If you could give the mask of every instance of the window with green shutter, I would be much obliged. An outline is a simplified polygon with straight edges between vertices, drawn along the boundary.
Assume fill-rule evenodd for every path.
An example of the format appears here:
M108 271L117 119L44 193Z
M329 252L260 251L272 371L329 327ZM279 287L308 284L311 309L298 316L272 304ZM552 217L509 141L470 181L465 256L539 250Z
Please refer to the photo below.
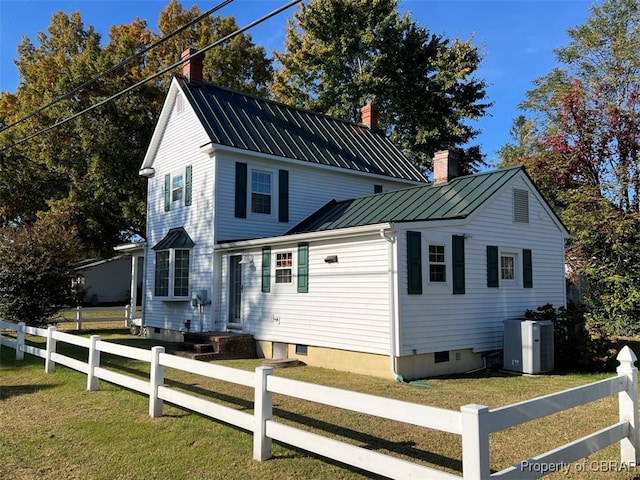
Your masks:
M261 291L265 293L269 293L271 289L270 283L271 253L271 247L262 247L262 280Z
M164 211L170 211L171 207L171 176L172 175L169 174L165 175L164 188Z
M498 246L486 246L487 258L487 287L494 288L499 286L499 282L498 277L499 273L498 262Z
M247 218L247 163L237 162L235 164L235 206L234 213L236 218Z
M192 205L192 166L190 165L185 168L184 172L175 172L171 174L166 174L164 178L164 211L169 211L175 208Z
M190 165L186 167L185 174L185 184L184 205L189 207L192 203L192 166Z
M454 235L452 237L452 252L453 274L453 294L465 294L465 267L464 236Z
M298 283L297 290L300 293L308 293L309 260L309 247L307 243L299 243L298 246L298 272L297 279Z
M529 249L523 249L523 288L533 288L533 282L532 259L532 251Z
M422 262L421 247L422 249L421 232L407 231L407 258L408 280L408 294L422 294Z
M289 172L286 170L279 170L278 181L278 221L280 222L287 223L289 220Z

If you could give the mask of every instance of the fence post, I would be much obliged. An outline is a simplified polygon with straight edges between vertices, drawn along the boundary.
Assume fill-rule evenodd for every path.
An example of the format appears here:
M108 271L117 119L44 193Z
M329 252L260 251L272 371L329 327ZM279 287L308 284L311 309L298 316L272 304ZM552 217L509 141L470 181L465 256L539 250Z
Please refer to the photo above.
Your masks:
M164 385L164 368L160 363L160 355L165 352L165 347L159 346L151 348L150 380L149 405L149 413L150 417L154 418L162 416L163 402L158 396L158 388Z
M266 422L272 419L272 414L273 404L272 400L273 394L267 390L267 379L273 372L273 367L257 367L255 371L254 411L253 453L254 460L263 461L272 457L272 439L266 436Z
M16 334L16 360L24 360L25 331L25 322L19 322L17 327Z
M89 338L90 342L88 357L87 389L87 390L92 391L98 391L98 378L95 374L95 370L100 364L100 352L97 348L97 343L100 339L100 335L94 335Z
M55 370L55 363L52 359L52 354L56 352L56 340L53 336L54 332L58 329L54 326L49 326L47 330L46 350L45 363L45 373L53 373Z
M634 364L637 358L629 346L624 346L617 356L617 360L620 364L617 368L618 375L626 377L626 389L618 394L619 402L619 417L620 421L626 421L630 423L630 428L629 437L620 441L621 457L621 462L626 465L637 466L640 462L638 422L638 369Z
M490 478L489 437L489 409L485 406L474 404L469 404L461 407L462 421L462 454L463 476L464 480L484 480Z
M82 308L81 306L77 306L76 311L76 330L81 330L81 329L82 323L81 325L82 317Z
M124 327L128 327L128 326L132 325L131 319L132 320L131 306L132 305L128 304L123 308L125 309L124 318Z

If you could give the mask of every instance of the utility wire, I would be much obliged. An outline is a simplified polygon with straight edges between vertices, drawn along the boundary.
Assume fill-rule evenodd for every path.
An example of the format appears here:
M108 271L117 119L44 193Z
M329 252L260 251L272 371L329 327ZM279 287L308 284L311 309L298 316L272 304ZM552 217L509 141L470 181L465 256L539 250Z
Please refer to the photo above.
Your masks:
M35 137L52 130L77 118L94 109L120 97L126 94L147 82L160 76L179 66L197 55L204 53L255 26L265 21L287 9L303 1L304 0L293 0L288 3L278 8L215 42L197 52L185 57L179 61L155 74L83 110L50 126L0 149L0 153L19 145Z
M152 49L180 33L195 23L199 22L204 18L219 10L235 0L225 0L206 12L184 25L180 28L118 63L99 75L84 83L65 94L56 98L49 103L32 112L13 123L0 128L0 133L19 124L61 101L69 98L76 93L91 85L97 81L142 55Z

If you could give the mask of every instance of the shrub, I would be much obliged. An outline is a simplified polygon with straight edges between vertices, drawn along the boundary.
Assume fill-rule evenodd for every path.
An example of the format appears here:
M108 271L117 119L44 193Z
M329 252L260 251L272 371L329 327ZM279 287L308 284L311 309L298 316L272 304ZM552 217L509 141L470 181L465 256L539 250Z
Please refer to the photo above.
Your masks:
M538 307L535 311L529 310L525 313L525 317L534 320L552 320L554 325L555 367L560 370L565 369L569 370L573 369L594 371L609 370L614 366L616 352L613 344L609 338L598 325L587 323L583 307L576 305L570 305L568 309L563 307L556 308L549 304Z
M31 325L40 325L44 323L62 308L69 305L72 297L73 262L75 258L76 244L75 232L66 228L62 223L39 219L32 224L0 228L0 316L4 319L17 322L22 321Z

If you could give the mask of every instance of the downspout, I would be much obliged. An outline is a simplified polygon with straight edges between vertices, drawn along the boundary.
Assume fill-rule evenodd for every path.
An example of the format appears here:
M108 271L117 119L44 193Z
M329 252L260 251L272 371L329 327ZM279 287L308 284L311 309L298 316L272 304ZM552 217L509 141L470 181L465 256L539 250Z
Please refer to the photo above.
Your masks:
M393 377L399 382L404 382L403 377L396 372L395 362L396 356L396 293L394 277L395 273L394 246L397 238L392 228L389 229L392 235L388 235L384 228L380 228L379 233L381 238L388 242L388 272L389 294L389 326L390 348L389 352L390 360L390 367Z

